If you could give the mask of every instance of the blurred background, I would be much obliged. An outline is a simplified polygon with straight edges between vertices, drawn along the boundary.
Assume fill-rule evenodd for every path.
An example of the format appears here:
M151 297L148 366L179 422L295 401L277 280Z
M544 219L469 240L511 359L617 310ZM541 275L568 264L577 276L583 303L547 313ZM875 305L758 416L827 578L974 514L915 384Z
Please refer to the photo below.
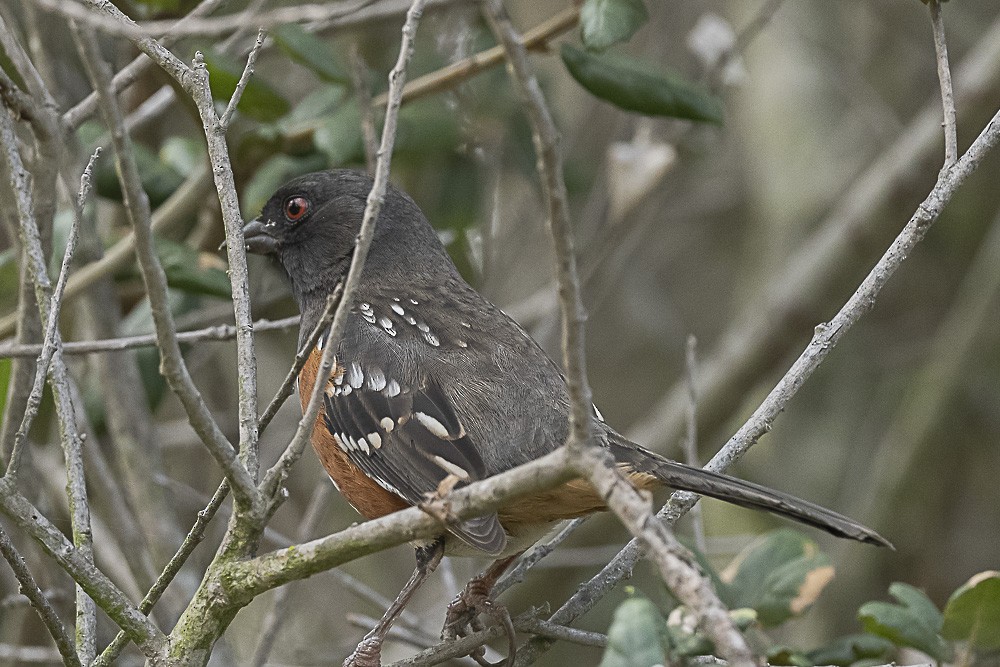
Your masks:
M833 317L932 188L944 155L929 11L917 0L761 2L646 2L651 20L617 49L721 95L725 107L722 125L640 116L596 98L574 81L559 58L559 43L580 44L577 29L568 30L531 58L560 128L586 306L589 375L596 402L609 424L665 455L683 459L686 345L695 336L699 461L704 463L744 421L808 342L815 326ZM756 447L730 472L837 509L875 527L897 546L893 553L808 532L831 557L837 573L812 610L770 634L775 640L806 649L858 629L857 608L900 580L923 589L939 607L970 575L1000 566L1000 297L1000 155L985 160L859 324L841 342ZM403 106L392 174L435 224L467 280L521 322L557 359L559 334L551 249L527 122L502 66ZM255 215L275 187L298 173L342 165L365 167L357 83L379 95L398 52L403 2L376 2L303 31L273 29L228 139L245 217ZM144 495L162 512L137 523L158 571L222 478L157 373L153 349L133 353L75 356L72 366L88 411L98 562L133 595L143 588L116 495L104 484L116 481L128 506ZM195 112L152 69L123 95L150 199L168 221L160 232L181 330L232 321L222 255L214 250L224 237ZM269 655L258 647L276 593L263 594L236 618L216 653L214 664L324 664L347 653L367 630L347 622L349 613L378 618L383 609L353 594L335 572L290 585ZM1000 23L995 0L962 0L943 6L957 96L960 150L964 150L1000 105ZM515 613L546 602L556 607L615 554L628 537L612 516L593 518L503 599ZM138 272L127 264L67 303L62 321L66 341L152 331ZM91 91L62 18L29 2L0 7L0 13L26 44L61 108L70 109ZM274 518L264 549L335 532L360 518L335 494L310 451L291 474L289 499ZM420 24L410 80L494 45L474 5L434 1ZM201 342L184 348L198 384L230 437L237 435L235 343ZM60 452L49 400L32 434L33 497L61 525L67 525ZM778 519L704 501L708 557L720 568L757 535L782 524ZM221 95L256 36L251 28L183 38L171 49L186 61L202 48ZM98 164L95 226L84 240L83 263L127 232L109 149ZM423 629L436 635L448 599L486 563L462 558L446 565L413 603ZM384 596L393 597L413 568L413 549L403 546L340 568ZM34 613L19 601L10 571L0 567L0 642L17 646L47 643ZM296 314L284 276L267 259L250 258L255 318L274 320ZM261 405L271 399L293 359L297 332L293 327L257 335ZM166 620L193 589L226 524L220 517L173 587L162 612ZM262 436L262 461L270 464L286 445L301 412L293 399ZM4 237L0 259L0 315L8 325L17 303L17 255ZM134 0L115 3L136 19L172 18L191 10L187 0ZM518 28L528 32L569 5L512 0L506 4ZM81 164L106 129L95 119L81 123L66 158ZM537 664L598 664L600 651L560 643ZM68 580L15 533L46 587L69 594ZM618 588L575 625L603 632L624 593ZM643 562L628 583L663 605L669 597L652 568ZM104 36L101 46L118 69L136 56L127 40ZM70 217L66 209L55 216L53 264L57 267ZM410 646L391 644L385 661L410 654ZM111 378L127 378L125 397L108 390ZM310 532L300 526L309 509L319 513ZM118 449L128 436L138 445L130 458ZM1 215L15 215L5 186ZM0 382L6 383L11 361L0 361Z

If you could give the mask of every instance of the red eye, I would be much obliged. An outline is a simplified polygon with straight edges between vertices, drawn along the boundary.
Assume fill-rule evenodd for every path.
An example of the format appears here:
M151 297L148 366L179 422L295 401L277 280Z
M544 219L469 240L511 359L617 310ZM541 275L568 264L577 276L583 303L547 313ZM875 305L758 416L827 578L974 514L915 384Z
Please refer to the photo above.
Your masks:
M291 222L295 222L299 220L306 214L309 209L309 201L301 196L288 198L284 205L284 214L287 220Z

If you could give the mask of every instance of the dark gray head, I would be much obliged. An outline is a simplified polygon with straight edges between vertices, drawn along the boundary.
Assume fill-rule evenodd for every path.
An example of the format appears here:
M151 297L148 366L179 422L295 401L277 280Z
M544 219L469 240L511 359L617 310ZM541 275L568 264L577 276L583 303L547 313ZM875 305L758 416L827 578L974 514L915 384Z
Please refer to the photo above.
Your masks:
M365 174L355 170L337 169L312 173L296 178L280 188L265 205L259 217L246 225L243 230L247 251L275 257L290 277L295 297L303 311L322 303L348 271L373 180ZM365 266L365 273L380 271L380 283L395 280L404 282L424 279L437 280L443 272L451 275L455 270L437 235L413 200L391 184L387 190Z

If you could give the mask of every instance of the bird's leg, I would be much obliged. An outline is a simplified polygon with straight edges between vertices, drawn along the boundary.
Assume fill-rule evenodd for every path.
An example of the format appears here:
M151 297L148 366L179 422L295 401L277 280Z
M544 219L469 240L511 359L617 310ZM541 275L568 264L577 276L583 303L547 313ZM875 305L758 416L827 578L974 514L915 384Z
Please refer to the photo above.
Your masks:
M516 640L512 623L507 609L502 605L490 599L491 592L498 579L521 554L520 553L509 557L496 560L489 568L469 581L466 587L448 606L445 623L442 632L442 638L447 640L456 638L464 633L466 628L478 629L477 616L482 613L490 615L504 625L508 640L508 664L512 664L516 648Z
M382 644L391 627L421 584L438 567L444 552L444 538L439 538L430 544L416 548L416 567L408 582L404 586L375 627L364 638L349 657L343 663L344 667L380 667L380 660Z

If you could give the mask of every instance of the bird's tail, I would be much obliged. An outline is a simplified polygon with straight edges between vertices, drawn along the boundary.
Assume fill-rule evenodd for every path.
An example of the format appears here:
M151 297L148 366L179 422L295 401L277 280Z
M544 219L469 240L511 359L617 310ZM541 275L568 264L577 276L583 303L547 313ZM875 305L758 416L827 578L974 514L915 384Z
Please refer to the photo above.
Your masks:
M619 462L629 464L635 471L651 474L670 487L710 497L747 508L771 512L820 529L838 537L893 548L891 543L876 532L852 519L808 501L737 478L682 464L665 458L630 442L611 443L614 456Z

